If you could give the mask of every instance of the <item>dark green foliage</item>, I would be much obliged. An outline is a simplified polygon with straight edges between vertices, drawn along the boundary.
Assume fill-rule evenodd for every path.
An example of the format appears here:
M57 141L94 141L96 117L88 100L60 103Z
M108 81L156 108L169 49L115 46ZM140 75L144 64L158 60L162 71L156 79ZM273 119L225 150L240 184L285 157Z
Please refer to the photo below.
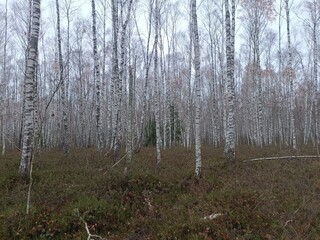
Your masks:
M154 118L149 118L149 119L146 125L145 130L145 146L155 146L156 144L156 123Z
M157 168L154 161L156 152L154 148L143 148L139 154L135 155L128 176L123 176L124 162L111 169L112 159L101 157L94 149L79 149L71 152L69 158L65 159L62 153L54 151L41 153L34 161L34 181L31 199L31 212L28 216L24 215L28 185L18 177L19 153L8 153L0 159L0 239L86 239L87 235L81 217L86 221L91 232L110 239L250 239L317 239L320 235L320 182L319 178L320 163L316 160L263 161L252 163L241 163L241 160L254 157L291 154L289 149L279 151L273 147L257 148L242 145L238 149L238 165L230 168L224 164L223 148L203 147L203 178L195 180L193 172L195 154L182 148L173 148L163 151L163 164ZM223 213L220 217L211 220L202 218L214 213ZM304 154L314 154L306 146Z

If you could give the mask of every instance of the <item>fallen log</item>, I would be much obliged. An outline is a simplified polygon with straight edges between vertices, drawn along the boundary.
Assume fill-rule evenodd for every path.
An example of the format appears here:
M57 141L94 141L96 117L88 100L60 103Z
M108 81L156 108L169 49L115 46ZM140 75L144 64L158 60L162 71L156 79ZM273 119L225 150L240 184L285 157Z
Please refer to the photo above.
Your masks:
M272 157L256 158L242 161L245 162L259 161L266 160L272 160L289 159L295 159L306 158L310 158L314 159L317 158L317 160L320 156L309 155L303 156L297 156L291 155L293 156L284 156Z

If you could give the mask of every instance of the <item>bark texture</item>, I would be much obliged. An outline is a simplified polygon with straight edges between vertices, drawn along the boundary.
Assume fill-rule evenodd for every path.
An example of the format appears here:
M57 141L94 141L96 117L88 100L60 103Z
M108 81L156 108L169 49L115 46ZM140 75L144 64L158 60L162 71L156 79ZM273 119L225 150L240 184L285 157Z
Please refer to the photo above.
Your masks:
M202 162L201 155L201 145L200 122L200 111L201 91L200 82L201 78L200 71L200 49L198 29L197 15L197 11L196 9L197 7L196 0L192 0L191 5L192 18L193 26L193 34L194 42L193 40L194 52L194 57L195 79L195 89L196 93L195 102L195 173L197 178L201 177L201 166Z
M228 164L235 164L235 112L234 114L235 108L235 103L234 74L234 45L235 19L234 14L235 16L235 11L234 0L232 0L231 12L232 16L231 18L230 14L229 5L229 0L225 0L226 32L226 46L227 68L227 118L226 141L225 153Z
M97 142L98 149L101 153L103 146L103 142L102 131L101 126L102 128L101 115L100 111L101 107L101 82L100 71L99 60L97 50L97 43L96 22L96 15L95 4L95 0L92 0L92 19L93 45L94 66L94 71L96 90L96 122Z
M32 160L32 156L33 146L32 147L34 128L33 118L34 110L34 79L36 70L38 50L38 44L40 25L40 19L41 13L40 4L40 0L33 0L32 8L32 16L31 31L28 46L28 52L26 69L25 78L25 91L24 95L25 99L25 106L23 110L24 120L23 128L22 147L22 151L19 172L22 177L27 177L30 166Z

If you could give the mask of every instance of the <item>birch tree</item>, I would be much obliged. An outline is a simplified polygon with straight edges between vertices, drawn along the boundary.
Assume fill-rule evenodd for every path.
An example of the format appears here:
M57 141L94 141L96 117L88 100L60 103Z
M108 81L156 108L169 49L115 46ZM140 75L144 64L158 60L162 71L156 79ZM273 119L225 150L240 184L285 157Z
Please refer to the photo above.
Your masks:
M1 90L0 96L0 100L1 128L1 135L2 149L2 153L0 154L4 155L6 147L6 141L5 120L5 101L4 103L5 95L5 88L7 80L7 54L8 34L8 0L6 0L5 5L5 17L4 22L5 20L4 26L4 32L3 61L3 66L2 81L0 85L0 92Z
M63 142L62 140L64 154L68 154L69 150L69 145L68 124L68 110L66 97L65 80L64 69L62 53L62 40L61 36L60 17L60 13L59 0L56 0L56 4L57 24L57 28L58 48L58 52L59 72L59 79L61 86L61 101L62 105L63 133Z
M281 116L281 105L282 101L281 96L282 88L281 90L282 84L282 73L281 75L282 69L282 58L281 39L282 41L281 32L281 18L283 5L281 0L280 2L279 10L278 25L278 72L281 74L278 74L278 89L279 93L278 104L278 118L279 136L279 142L280 148L284 139L283 134Z
M296 141L295 120L294 116L295 108L295 100L294 89L293 78L292 57L291 37L290 30L290 17L289 4L289 0L285 0L286 21L287 34L288 54L288 79L289 85L290 111L290 138L292 147L296 150L297 148Z
M193 27L192 28L193 40L194 58L195 80L195 89L196 93L195 100L195 166L195 174L197 178L201 177L201 162L202 164L201 155L201 144L200 121L200 106L201 96L200 77L201 79L200 70L200 47L198 30L197 9L197 5L196 0L191 0L191 9L192 23Z
M34 79L36 70L38 50L38 43L40 27L40 19L41 13L40 4L40 0L33 0L32 9L32 13L31 32L29 32L30 36L28 44L28 54L26 68L24 87L25 91L24 95L25 101L25 107L23 111L24 118L23 131L22 151L19 172L21 176L26 177L30 168L33 152L33 145L32 147L34 128L33 120L34 106L33 104L34 100Z
M132 67L130 64L129 69L129 94L127 116L127 129L128 133L127 134L127 158L128 162L131 162L132 158L132 144L133 134L132 130L133 122L134 105L133 101L134 95L133 91L134 89L134 76Z
M103 146L102 131L101 127L102 127L100 111L101 105L101 98L100 100L101 93L101 89L100 91L101 86L99 61L98 57L97 48L97 44L96 23L96 15L95 4L95 0L92 0L92 24L93 42L93 46L94 66L94 72L96 91L96 125L97 141L98 149L101 153Z
M234 114L235 108L235 102L234 97L235 99L234 78L234 49L235 39L234 41L235 33L235 1L231 0L231 15L229 8L229 0L225 0L225 5L226 30L226 46L227 68L227 96L228 100L227 111L227 118L226 141L225 153L227 160L227 164L234 164L235 162L235 112Z
M159 72L158 65L158 56L159 26L159 19L160 11L158 3L158 0L155 0L155 33L154 50L155 48L154 57L154 75L155 91L154 96L155 94L155 111L156 131L156 141L157 161L157 165L159 165L161 161L161 149L160 151L161 145L160 122L160 109L159 100L160 102L159 95L159 81L158 70Z

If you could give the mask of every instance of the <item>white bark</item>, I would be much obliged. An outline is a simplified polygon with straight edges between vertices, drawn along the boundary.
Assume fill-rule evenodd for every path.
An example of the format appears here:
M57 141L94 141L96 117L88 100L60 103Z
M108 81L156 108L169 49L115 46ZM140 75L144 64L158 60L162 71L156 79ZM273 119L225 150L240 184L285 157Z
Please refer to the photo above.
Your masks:
M160 109L159 100L160 102L159 95L159 79L158 58L158 46L159 30L160 10L158 4L158 0L155 0L155 38L154 47L155 51L154 56L154 75L155 91L154 96L155 94L155 111L156 131L156 141L157 161L157 165L159 165L161 161L161 144L160 123Z
M21 176L26 177L28 173L32 159L32 139L34 130L33 119L34 106L33 105L34 90L33 81L34 77L38 51L38 44L40 24L40 17L41 13L40 8L40 0L33 0L33 4L31 29L29 41L28 46L28 53L26 69L25 80L25 107L23 113L24 117L23 132L22 151L20 164L19 171Z
M94 65L94 71L96 90L96 125L97 141L98 149L101 153L103 146L102 131L101 112L100 114L101 104L101 88L100 69L98 56L97 49L97 43L96 22L96 15L95 4L95 0L92 0L92 19L93 45Z
M197 7L196 0L191 0L191 6L193 29L193 37L194 57L195 79L195 89L196 93L195 104L195 166L195 173L197 178L201 177L201 166L202 162L201 155L201 145L200 122L200 106L201 96L200 77L201 79L200 70L200 47L198 30L197 13Z
M68 122L68 108L66 100L65 79L64 73L64 69L62 55L62 48L61 44L62 40L61 36L60 19L60 11L59 2L60 1L56 0L56 4L57 22L57 26L58 44L58 48L59 68L59 77L61 84L61 98L62 108L63 128L63 150L64 154L68 154L69 150L69 144L68 127L69 129Z
M118 125L117 120L119 119L117 115L118 115L118 109L120 106L118 105L118 101L119 77L118 52L118 31L119 33L118 24L118 3L116 0L112 0L112 30L113 34L112 53L112 83L111 87L112 103L111 101L112 107L112 112L111 110L112 116L112 138L111 143L110 150L117 152L119 148L118 138Z
M132 142L133 136L132 129L133 123L132 125L133 119L133 112L134 108L133 99L133 85L134 80L133 71L131 66L129 66L129 100L127 112L128 113L127 122L127 161L130 162L132 161Z
M186 146L188 149L190 148L192 143L191 138L191 130L192 106L192 97L191 82L194 82L194 76L193 57L193 53L192 49L193 45L193 28L191 11L190 10L190 15L189 34L189 57L188 61L189 67L188 65L189 75L188 88L188 92L187 109L188 107L187 116L186 136Z
M4 33L4 37L3 56L3 71L2 82L0 85L0 91L1 89L0 98L0 102L1 108L0 106L1 122L1 135L2 149L2 153L0 154L4 155L5 154L6 146L6 140L5 121L5 105L4 107L5 102L4 101L5 87L7 80L7 53L8 33L7 35L8 29L8 0L6 0L5 5L5 17L4 22L5 20Z
M281 106L282 101L281 97L282 87L282 61L281 42L281 21L282 7L282 3L280 2L279 16L278 23L278 52L279 56L278 69L279 74L278 75L278 79L279 83L278 88L279 95L278 104L278 126L279 138L279 142L280 148L283 143L283 132L281 118L282 113Z
M297 149L296 142L295 119L294 115L295 109L295 98L294 89L293 78L292 57L291 37L290 32L290 19L289 4L289 0L285 0L285 4L287 29L288 52L288 73L289 87L290 107L290 138L293 149Z
M229 0L225 0L226 22L226 45L227 67L227 97L228 95L227 118L226 141L225 153L227 160L227 164L234 164L235 162L235 115L234 111L235 107L235 102L234 97L235 99L234 78L234 49L235 17L235 5L234 0L232 0L232 7L231 13L232 17L231 19L229 8Z
M317 27L319 19L320 16L317 16L316 11L317 13L317 4L313 5L314 11L312 18L313 22L312 23L312 33L313 53L313 66L314 84L314 88L313 97L314 103L311 104L314 105L315 113L315 135L317 147L318 150L319 140L320 142L319 135L319 113L318 106L319 102L318 95L318 56L319 52L318 54ZM310 120L311 118L312 110L313 106L311 106L310 116Z

